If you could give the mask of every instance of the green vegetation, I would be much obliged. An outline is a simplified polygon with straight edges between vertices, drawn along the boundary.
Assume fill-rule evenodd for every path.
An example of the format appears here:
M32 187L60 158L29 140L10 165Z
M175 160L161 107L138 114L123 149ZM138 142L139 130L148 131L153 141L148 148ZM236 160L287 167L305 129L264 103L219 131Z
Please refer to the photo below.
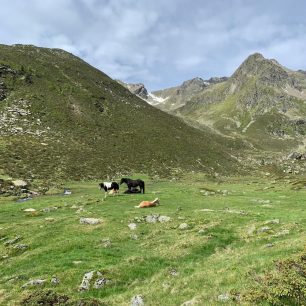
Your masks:
M158 110L132 94L118 83L80 59L62 50L41 48L20 45L12 46L0 45L0 80L6 84L5 99L0 102L0 122L1 126L0 137L0 167L3 173L13 177L35 180L88 179L124 174L134 171L169 176L176 168L181 171L230 172L237 171L237 163L228 153L228 148L224 143L224 139L208 130L204 132L186 125L182 120ZM218 161L223 160L222 167Z
M134 295L142 294L146 305L180 305L186 301L194 299L200 305L223 305L222 299L226 300L226 305L235 305L239 302L243 305L298 305L305 301L305 291L301 287L305 282L305 266L299 254L305 250L306 234L305 187L295 188L306 180L287 180L275 178L238 178L209 180L203 175L192 174L175 181L163 180L150 180L145 176L147 194L124 195L122 186L120 195L104 197L97 187L97 182L72 182L61 185L71 188L72 194L67 196L56 194L37 197L25 202L17 203L15 198L0 198L0 305L15 305L24 300L24 305L37 305L32 301L43 300L67 300L66 305L76 305L76 301L84 300L89 305L128 305ZM84 275L88 271L100 271L105 279L111 280L103 288L77 291ZM147 223L141 217L159 213L172 219L168 222ZM160 206L147 209L133 208L143 200L150 200L160 197ZM103 223L96 225L79 224L80 217L100 218ZM24 284L33 279L47 279L44 285L21 288ZM293 274L286 268L274 271L275 262L290 268L297 257L297 264ZM50 283L51 277L57 277L60 281L57 286ZM131 223L137 223L136 230L131 230L127 226ZM35 208L35 212L23 212L27 208ZM24 249L17 248L18 243L29 247ZM187 224L186 230L178 227L183 223ZM18 242L8 242L20 235ZM273 285L270 290L265 287L268 283ZM274 277L268 277L268 273L273 273Z

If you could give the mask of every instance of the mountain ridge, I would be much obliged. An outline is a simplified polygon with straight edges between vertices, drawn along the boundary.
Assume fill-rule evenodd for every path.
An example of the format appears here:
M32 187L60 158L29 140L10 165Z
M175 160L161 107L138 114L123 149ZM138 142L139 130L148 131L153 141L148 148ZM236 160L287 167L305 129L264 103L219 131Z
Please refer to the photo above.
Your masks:
M217 171L233 171L237 162L227 151L222 139L208 131L204 132L188 126L180 119L154 108L131 93L125 88L102 72L75 56L61 50L22 45L12 46L0 45L0 70L0 79L3 97L0 103L0 173L19 178L42 179L67 179L96 178L119 175L123 173L140 172L161 175L171 175L177 171L204 171L210 173ZM223 159L223 166L217 161Z

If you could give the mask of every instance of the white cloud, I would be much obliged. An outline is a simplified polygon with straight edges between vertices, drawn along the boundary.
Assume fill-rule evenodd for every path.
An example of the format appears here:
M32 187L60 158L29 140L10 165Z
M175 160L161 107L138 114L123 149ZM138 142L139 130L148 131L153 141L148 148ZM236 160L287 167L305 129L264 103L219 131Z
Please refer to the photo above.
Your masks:
M305 69L306 55L306 2L302 0L289 1L285 0L256 1L246 0L217 0L208 2L200 0L191 1L187 0L70 0L2 0L0 15L0 42L7 44L21 43L34 44L40 46L61 48L80 56L112 77L132 82L144 82L151 90L175 85L188 78L198 76L204 77L230 75L248 55L257 51L271 58L275 58L282 64L294 69Z

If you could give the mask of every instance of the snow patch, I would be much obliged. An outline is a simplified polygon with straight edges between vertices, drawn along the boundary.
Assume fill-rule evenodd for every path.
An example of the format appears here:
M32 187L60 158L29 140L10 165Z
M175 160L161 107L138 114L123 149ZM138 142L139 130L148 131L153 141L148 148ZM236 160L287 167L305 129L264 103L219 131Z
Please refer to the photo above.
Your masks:
M152 104L156 104L165 102L169 97L164 98L160 97L157 96L151 93L148 94L149 98L153 99L150 101L149 99L148 103Z

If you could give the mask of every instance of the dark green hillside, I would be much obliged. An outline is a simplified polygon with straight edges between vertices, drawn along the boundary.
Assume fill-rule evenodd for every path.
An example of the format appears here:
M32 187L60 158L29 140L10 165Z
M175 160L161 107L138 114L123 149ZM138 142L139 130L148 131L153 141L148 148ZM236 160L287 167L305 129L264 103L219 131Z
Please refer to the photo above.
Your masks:
M20 45L10 46L0 45L0 168L3 174L18 177L43 179L44 178L79 178L102 177L134 171L140 171L148 173L169 174L175 167L186 170L223 171L231 171L235 165L234 161L224 150L224 139L211 133L200 131L185 124L180 120L153 107L133 95L129 91L100 71L78 58L62 50Z

